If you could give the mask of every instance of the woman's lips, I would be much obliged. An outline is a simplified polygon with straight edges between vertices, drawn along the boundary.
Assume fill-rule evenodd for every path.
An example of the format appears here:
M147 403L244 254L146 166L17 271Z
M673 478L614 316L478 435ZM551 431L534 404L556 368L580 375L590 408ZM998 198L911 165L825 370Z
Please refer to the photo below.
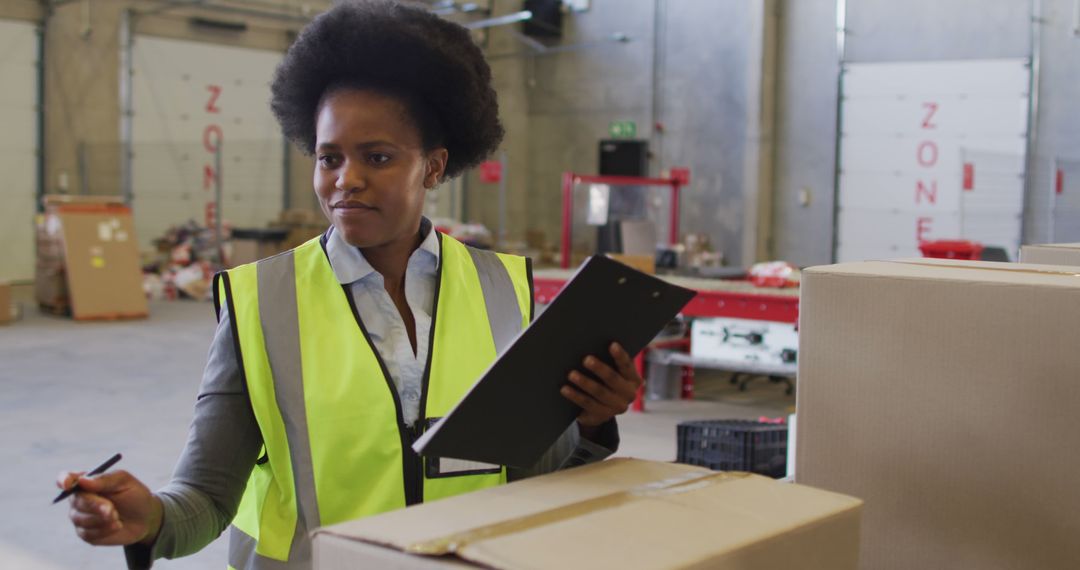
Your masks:
M363 218L373 213L377 213L377 208L361 203L354 203L340 202L332 207L335 217L342 218Z
M335 210L339 209L348 210L376 210L373 206L360 202L348 202L343 201L336 203L332 206Z

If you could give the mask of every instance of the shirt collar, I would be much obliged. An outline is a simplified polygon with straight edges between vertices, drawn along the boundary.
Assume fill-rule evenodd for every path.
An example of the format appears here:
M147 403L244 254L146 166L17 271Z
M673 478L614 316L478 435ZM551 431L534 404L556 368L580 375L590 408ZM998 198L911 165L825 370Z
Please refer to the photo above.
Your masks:
M326 253L334 273L340 284L347 285L365 278L374 273L374 269L361 253L360 249L347 243L341 235L331 226L326 244ZM419 247L411 255L409 261L410 267L417 258L426 258L435 261L430 265L433 269L437 267L440 257L440 243L431 222L424 216L421 220L420 233L425 236Z

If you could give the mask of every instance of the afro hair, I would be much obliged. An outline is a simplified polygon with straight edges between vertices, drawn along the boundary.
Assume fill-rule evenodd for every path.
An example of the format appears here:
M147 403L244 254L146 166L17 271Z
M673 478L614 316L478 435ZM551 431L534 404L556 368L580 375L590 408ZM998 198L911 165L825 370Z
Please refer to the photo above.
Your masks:
M444 178L452 178L478 164L499 147L504 131L499 119L496 94L491 84L491 71L481 51L465 28L435 16L424 8L388 0L348 0L318 16L303 29L276 70L271 89L271 108L287 137L307 153L314 153L317 110L327 91L341 87L367 88L400 99L420 132L426 150L443 146L449 153Z

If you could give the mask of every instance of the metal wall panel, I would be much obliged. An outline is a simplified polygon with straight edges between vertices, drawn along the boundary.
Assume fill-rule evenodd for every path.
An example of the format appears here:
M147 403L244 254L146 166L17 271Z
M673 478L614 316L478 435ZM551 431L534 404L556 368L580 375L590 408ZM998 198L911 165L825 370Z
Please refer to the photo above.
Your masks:
M136 35L133 53L133 81L132 174L136 227L141 246L146 247L168 227L191 219L207 223L207 203L215 201L215 148L221 147L222 219L234 227L261 227L278 216L283 202L283 171L284 149L278 126L269 109L269 83L282 54L277 52Z
M37 144L37 81L38 39L36 25L27 22L0 20L0 127L0 196L3 196L4 207L0 209L0 241L3 245L3 254L0 258L0 281L15 280L32 280L34 275L34 230L36 165L38 161Z
M777 86L774 231L774 256L802 266L828 263L832 258L832 238L836 159L837 79L839 68L836 34L836 0L782 0L780 14L779 55Z
M837 6L845 4L843 0L782 0L780 70L778 86L778 126L775 223L778 257L803 265L827 263L832 259L833 199L839 58ZM844 26L845 60L849 62L923 61L1029 57L1033 0L907 0L848 0ZM1074 0L1044 0L1044 26L1054 28L1054 46L1044 39L1042 109L1055 108L1053 121L1039 121L1043 141L1066 126L1080 123L1080 117L1069 110L1080 86L1080 59L1074 58L1077 40L1069 31ZM1043 185L1049 184L1048 167L1035 172ZM1048 86L1062 94L1048 92ZM1079 136L1080 130L1068 127Z
M837 258L843 261L918 255L918 244L923 240L968 238L1014 251L1019 247L1023 204L1023 184L1029 67L1024 58L982 61L857 63L845 65L840 162Z
M848 0L846 24L849 30L845 60L849 62L871 62L1010 58L1029 55L1031 0L908 0L901 2L890 0Z

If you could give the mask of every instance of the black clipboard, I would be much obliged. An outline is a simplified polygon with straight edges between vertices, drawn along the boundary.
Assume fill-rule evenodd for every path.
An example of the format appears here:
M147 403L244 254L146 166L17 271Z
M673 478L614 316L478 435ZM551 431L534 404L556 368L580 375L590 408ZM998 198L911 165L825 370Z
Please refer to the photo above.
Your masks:
M606 257L592 256L582 265L544 312L518 336L450 413L422 435L412 446L420 455L442 457L527 468L534 464L579 415L581 409L560 394L561 385L568 384L567 375L573 369L583 370L582 360L591 354L613 366L613 359L607 350L611 342L618 342L632 355L642 350L695 295L694 291L673 285Z

